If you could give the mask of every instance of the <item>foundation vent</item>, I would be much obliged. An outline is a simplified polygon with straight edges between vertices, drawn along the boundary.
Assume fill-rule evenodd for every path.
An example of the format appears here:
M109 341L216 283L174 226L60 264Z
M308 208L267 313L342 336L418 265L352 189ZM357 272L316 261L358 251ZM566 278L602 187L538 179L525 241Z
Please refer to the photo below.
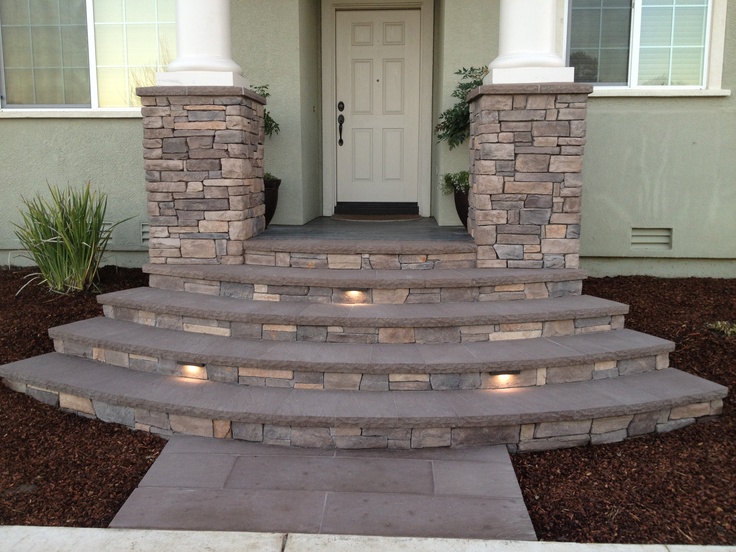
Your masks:
M672 238L673 232L671 228L632 228L631 233L631 249L636 250L664 251L672 249Z
M150 234L150 227L149 223L145 222L146 223L141 223L140 227L141 245L146 246L146 248L149 244Z

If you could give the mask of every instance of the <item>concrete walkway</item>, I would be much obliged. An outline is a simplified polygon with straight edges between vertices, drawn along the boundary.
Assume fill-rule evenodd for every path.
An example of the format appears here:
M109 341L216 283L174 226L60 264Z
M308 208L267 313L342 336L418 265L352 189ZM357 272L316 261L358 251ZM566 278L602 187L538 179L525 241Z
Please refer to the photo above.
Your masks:
M30 527L0 527L0 550L11 550L15 552L158 552L172 550L179 552L348 552L608 552L736 552L736 547L715 547L668 545L628 545L582 544L512 541L493 541L458 539L395 538L322 535L216 532L166 531Z
M346 451L273 447L236 441L174 436L142 481L111 523L112 528L229 531L379 536L527 540L537 540L505 446L461 449L423 449L407 451L372 450Z

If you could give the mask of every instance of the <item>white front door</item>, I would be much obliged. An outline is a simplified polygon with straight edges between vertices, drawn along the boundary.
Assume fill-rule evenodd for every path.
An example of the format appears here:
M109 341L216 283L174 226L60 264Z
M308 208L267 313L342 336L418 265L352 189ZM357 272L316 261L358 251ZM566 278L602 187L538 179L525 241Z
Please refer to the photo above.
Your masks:
M419 10L358 10L336 12L336 117L337 205L376 204L407 204L416 206L418 201L419 151L421 20Z

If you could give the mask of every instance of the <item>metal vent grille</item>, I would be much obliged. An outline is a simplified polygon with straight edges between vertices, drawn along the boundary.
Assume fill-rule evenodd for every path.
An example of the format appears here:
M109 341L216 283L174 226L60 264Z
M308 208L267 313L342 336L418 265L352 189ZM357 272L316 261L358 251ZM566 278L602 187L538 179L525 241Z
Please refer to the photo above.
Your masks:
M663 251L672 249L672 242L673 232L671 228L632 228L631 233L631 248L635 250L646 250Z
M145 246L149 246L150 232L150 227L149 223L145 222L140 224L141 245Z

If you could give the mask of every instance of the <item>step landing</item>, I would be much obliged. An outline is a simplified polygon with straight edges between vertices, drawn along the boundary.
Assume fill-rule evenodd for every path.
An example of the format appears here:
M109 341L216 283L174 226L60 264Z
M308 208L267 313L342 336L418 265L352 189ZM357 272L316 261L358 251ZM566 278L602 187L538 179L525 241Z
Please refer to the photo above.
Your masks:
M534 541L536 537L505 447L411 451L336 451L291 449L239 442L177 436L172 438L152 467L112 521L109 527L184 530L203 530L415 537L497 539Z

